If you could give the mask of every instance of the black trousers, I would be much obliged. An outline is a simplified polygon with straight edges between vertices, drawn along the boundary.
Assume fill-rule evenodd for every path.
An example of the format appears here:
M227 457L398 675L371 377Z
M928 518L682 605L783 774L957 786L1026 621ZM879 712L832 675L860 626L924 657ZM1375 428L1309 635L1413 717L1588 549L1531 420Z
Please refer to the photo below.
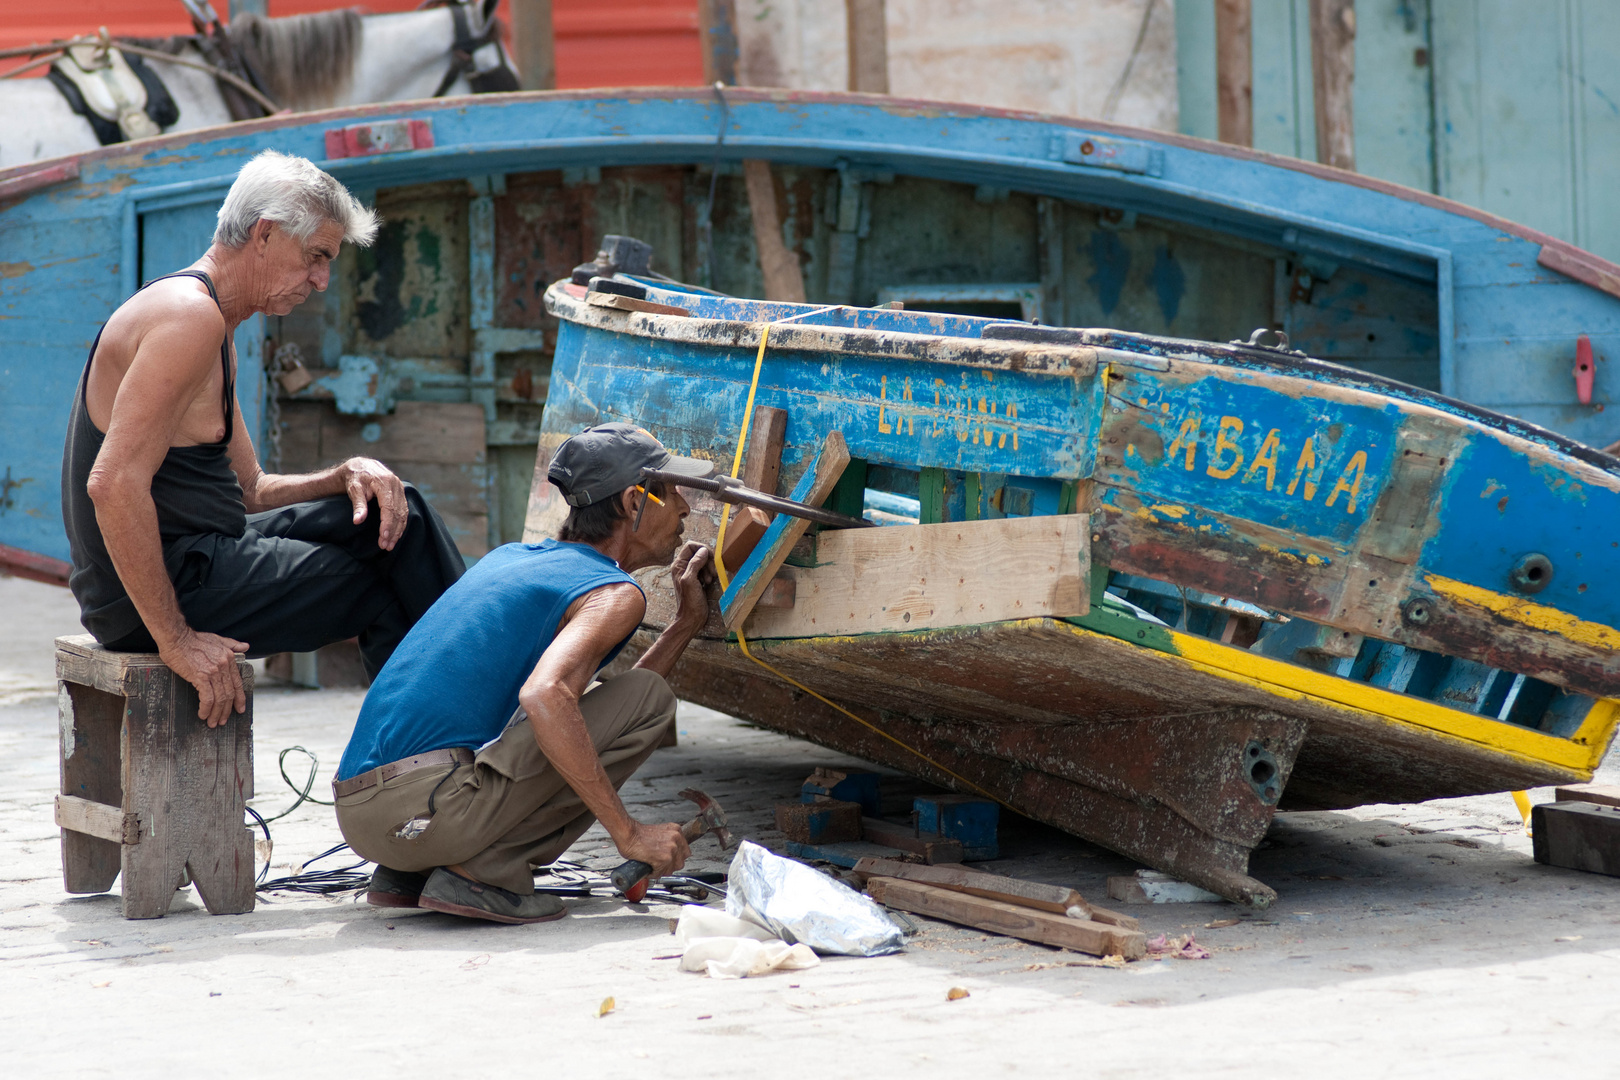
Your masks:
M242 538L213 534L181 538L165 545L165 561L182 612L190 628L246 641L250 658L281 652L305 652L357 636L367 674L374 678L411 627L462 574L466 566L441 519L414 486L405 484L409 515L404 533L391 552L378 547L378 506L373 499L363 524L352 524L352 504L342 495L250 515ZM156 644L144 627L105 646L120 651L156 651Z

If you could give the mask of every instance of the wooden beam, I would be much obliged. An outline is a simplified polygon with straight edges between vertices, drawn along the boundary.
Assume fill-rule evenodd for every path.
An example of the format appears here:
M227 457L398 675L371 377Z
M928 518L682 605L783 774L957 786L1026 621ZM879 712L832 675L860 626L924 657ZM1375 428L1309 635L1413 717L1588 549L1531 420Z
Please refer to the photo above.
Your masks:
M753 413L752 427L747 445L741 479L746 486L773 495L777 493L782 450L784 445L787 414L783 409L765 406L756 406Z
M885 94L889 93L889 81L887 57L885 0L846 0L848 69L848 90Z
M780 514L737 574L720 600L721 614L728 630L734 630L746 619L798 540L808 529L809 521ZM793 500L819 507L831 492L851 459L847 445L840 431L832 431L826 438L821 449L811 462L790 496Z
M510 0L510 16L512 31L512 58L518 70L522 90L550 90L556 88L556 71L552 0Z
M1248 147L1253 145L1252 60L1251 0L1215 0L1218 133L1220 141Z
M787 567L783 572L796 579L796 602L793 609L756 613L748 627L749 636L771 638L915 630L1025 618L1081 616L1089 612L1090 515L1073 514L824 532L819 536L816 567Z
M785 244L777 204L775 182L770 165L766 160L744 160L743 165L757 251L764 279L765 298L769 300L803 303L807 300L799 257Z
M1311 0L1310 15L1311 45L1317 159L1319 163L1354 171L1353 93L1356 20L1353 0Z
M735 0L697 0L701 50L705 83L711 86L717 82L730 86L737 84L739 44L736 28Z
M771 517L764 511L754 507L738 506L733 508L721 557L723 562L729 572L742 566L763 537L771 523Z
M920 856L929 864L960 864L963 856L962 844L958 840L931 834L916 835L911 826L869 817L862 819L862 838L869 842Z
M1589 783L1560 786L1555 791L1555 801L1575 801L1614 806L1620 806L1620 786Z
M1072 888L1029 881L974 871L961 866L939 865L930 866L876 859L861 859L854 868L854 874L864 882L869 877L887 877L922 883L957 892L1076 918L1089 918L1089 906L1080 894Z
M70 795L58 794L55 798L55 822L61 828L118 844L137 844L141 840L138 815L126 812L121 808Z
M1116 955L1128 960L1142 958L1146 953L1146 938L1142 932L963 894L927 884L884 877L872 877L865 887L874 900L891 907L1009 936L1102 956Z

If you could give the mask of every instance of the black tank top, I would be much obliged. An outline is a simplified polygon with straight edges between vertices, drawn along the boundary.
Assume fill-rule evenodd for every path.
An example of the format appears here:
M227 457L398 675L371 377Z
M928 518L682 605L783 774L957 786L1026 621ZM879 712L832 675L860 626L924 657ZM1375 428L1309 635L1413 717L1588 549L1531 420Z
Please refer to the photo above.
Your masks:
M88 376L101 335L99 331L76 392L65 444L62 477L62 507L73 567L68 584L81 607L82 624L101 642L117 641L142 627L142 620L121 584L108 553L87 488L89 475L106 437L92 422L87 407ZM233 538L242 536L247 526L241 487L230 464L229 447L234 431L234 391L228 335L219 349L223 374L222 406L225 423L225 437L217 443L170 448L151 482L151 495L157 511L160 536L166 552L177 539L204 534L222 534ZM190 277L201 280L218 306L218 297L210 277L202 271L187 270L155 279L147 285L169 278Z

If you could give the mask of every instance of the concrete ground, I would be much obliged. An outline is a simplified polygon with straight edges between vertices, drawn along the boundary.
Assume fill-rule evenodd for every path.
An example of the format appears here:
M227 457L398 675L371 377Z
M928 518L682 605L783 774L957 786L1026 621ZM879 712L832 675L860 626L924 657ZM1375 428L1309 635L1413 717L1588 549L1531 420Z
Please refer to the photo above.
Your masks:
M571 901L571 917L552 924L508 928L429 913L372 909L352 898L263 893L253 914L211 917L187 889L162 921L123 921L117 895L74 897L63 893L52 805L58 766L51 638L79 630L65 590L0 578L0 808L0 1076L263 1076L279 1071L321 1076L498 1075L566 1070L699 1076L962 1075L1051 1072L1100 1077L1620 1076L1620 880L1537 866L1508 795L1280 816L1251 868L1283 897L1264 915L1223 904L1132 906L1148 933L1195 934L1213 957L1098 966L1087 957L925 920L905 953L879 959L830 959L813 970L720 982L676 970L668 904L634 907L606 898ZM644 820L684 818L676 790L695 783L718 797L744 835L772 844L771 804L792 798L812 767L850 759L683 704L680 747L659 751L623 793ZM277 752L298 744L317 754L322 795L362 699L359 692L302 690L262 684L255 701L257 809L276 814L294 799L277 772ZM1072 886L1102 901L1105 876L1131 871L1129 861L1044 827L1013 821L1003 825L1003 857L988 869ZM274 825L273 876L280 876L340 840L330 809L307 804ZM592 830L569 857L604 869L619 861L601 830ZM694 869L724 869L712 840L698 841ZM308 766L295 752L286 767L300 783ZM1620 779L1614 757L1599 779Z

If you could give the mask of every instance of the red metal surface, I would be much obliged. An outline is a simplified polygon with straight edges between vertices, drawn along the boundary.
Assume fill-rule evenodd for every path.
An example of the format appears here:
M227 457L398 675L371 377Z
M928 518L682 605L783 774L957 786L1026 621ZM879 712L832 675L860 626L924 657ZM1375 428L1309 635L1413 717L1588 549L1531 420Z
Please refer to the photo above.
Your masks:
M410 119L402 121L387 121L329 129L324 133L327 159L337 159L432 148L435 144L430 120Z
M0 544L0 575L9 575L66 587L71 569L71 564L46 556Z
M1577 337L1576 361L1573 373L1575 381L1578 399L1581 404L1591 404L1595 372L1592 347L1589 336L1584 333Z
M696 0L552 0L558 87L699 85L703 83ZM179 0L62 0L48 5L16 3L0 4L0 48L26 45L95 31L103 25L114 35L152 37L191 33L191 25ZM337 0L269 0L269 14L278 17L355 6L374 14L414 10L420 0L369 0L353 5ZM509 0L501 0L498 13L510 25ZM216 9L225 14L229 0L213 0Z

